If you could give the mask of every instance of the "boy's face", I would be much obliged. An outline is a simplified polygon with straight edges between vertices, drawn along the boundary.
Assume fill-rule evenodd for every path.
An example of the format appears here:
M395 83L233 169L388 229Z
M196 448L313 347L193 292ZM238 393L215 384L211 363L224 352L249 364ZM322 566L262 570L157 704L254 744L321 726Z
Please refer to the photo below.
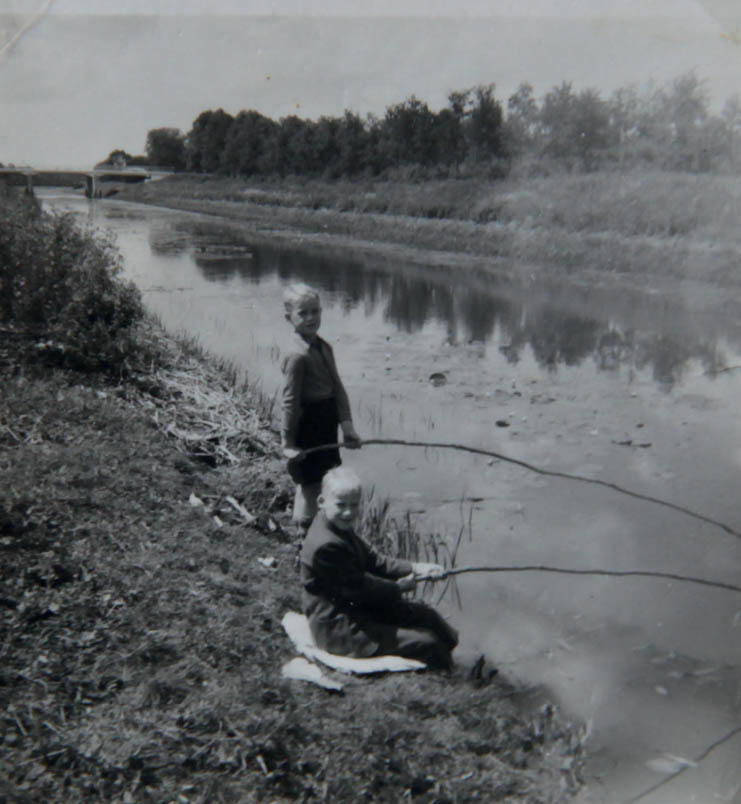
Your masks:
M315 336L321 324L321 306L318 299L312 298L308 298L300 301L294 306L290 314L287 313L286 316L298 334L304 337Z
M352 529L357 519L359 512L361 493L359 489L331 489L325 494L318 496L318 506L324 513L328 521L337 528L341 530L348 530Z

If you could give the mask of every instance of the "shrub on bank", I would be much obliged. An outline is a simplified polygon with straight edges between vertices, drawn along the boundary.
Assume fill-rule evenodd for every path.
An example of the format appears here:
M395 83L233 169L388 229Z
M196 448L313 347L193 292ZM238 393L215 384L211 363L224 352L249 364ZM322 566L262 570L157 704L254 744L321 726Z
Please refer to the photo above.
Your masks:
M110 238L102 233L80 226L70 214L43 214L33 198L7 196L0 199L0 321L34 338L41 354L73 368L122 373L140 361L145 346L138 336L138 324L143 320L144 310L138 288L120 277L121 258Z

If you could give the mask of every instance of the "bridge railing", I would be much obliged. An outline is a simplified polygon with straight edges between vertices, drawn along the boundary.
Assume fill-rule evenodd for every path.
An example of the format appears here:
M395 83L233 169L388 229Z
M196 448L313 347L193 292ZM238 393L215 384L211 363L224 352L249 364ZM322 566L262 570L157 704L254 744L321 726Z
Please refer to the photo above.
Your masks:
M144 181L151 178L151 172L143 168L138 167L129 169L111 168L101 168L89 170L72 170L68 169L54 170L37 169L30 167L8 167L2 166L0 170L0 180L7 184L19 186L25 185L28 192L32 193L34 185L43 186L77 187L84 184L86 196L93 198L103 196L98 186L99 182L116 181L131 183Z

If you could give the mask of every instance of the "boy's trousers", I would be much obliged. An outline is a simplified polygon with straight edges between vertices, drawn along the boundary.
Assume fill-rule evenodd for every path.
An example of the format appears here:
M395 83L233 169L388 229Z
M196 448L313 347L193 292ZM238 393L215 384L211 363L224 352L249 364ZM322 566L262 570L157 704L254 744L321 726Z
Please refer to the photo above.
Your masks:
M395 606L373 611L374 624L369 630L380 645L375 655L398 655L423 661L430 667L448 669L452 666L451 653L458 641L457 634L436 610L422 602L405 600Z

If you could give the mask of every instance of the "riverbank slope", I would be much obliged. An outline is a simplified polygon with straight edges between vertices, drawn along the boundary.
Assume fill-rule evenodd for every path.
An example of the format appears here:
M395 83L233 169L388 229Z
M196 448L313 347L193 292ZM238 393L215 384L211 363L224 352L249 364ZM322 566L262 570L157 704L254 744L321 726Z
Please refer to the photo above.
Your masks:
M241 226L255 240L302 242L302 246L348 249L426 265L497 273L523 285L539 279L660 291L687 282L740 294L741 280L736 269L741 253L741 177L661 173L603 173L490 181L471 179L407 182L373 180L350 182L296 181L255 182L202 175L174 175L162 180L125 188L117 198L216 215Z
M459 666L452 677L431 673L363 679L343 678L344 695L281 678L280 666L294 655L280 624L283 614L300 606L293 545L283 526L290 492L270 425L225 369L155 329L152 334L166 346L167 360L155 371L113 383L95 374L46 367L27 356L36 347L10 328L0 345L0 546L3 556L0 595L4 631L0 697L4 738L0 766L0 799L7 801L213 802L286 801L465 801L552 802L566 800L579 785L583 732L562 720L542 692L490 674L490 665Z

